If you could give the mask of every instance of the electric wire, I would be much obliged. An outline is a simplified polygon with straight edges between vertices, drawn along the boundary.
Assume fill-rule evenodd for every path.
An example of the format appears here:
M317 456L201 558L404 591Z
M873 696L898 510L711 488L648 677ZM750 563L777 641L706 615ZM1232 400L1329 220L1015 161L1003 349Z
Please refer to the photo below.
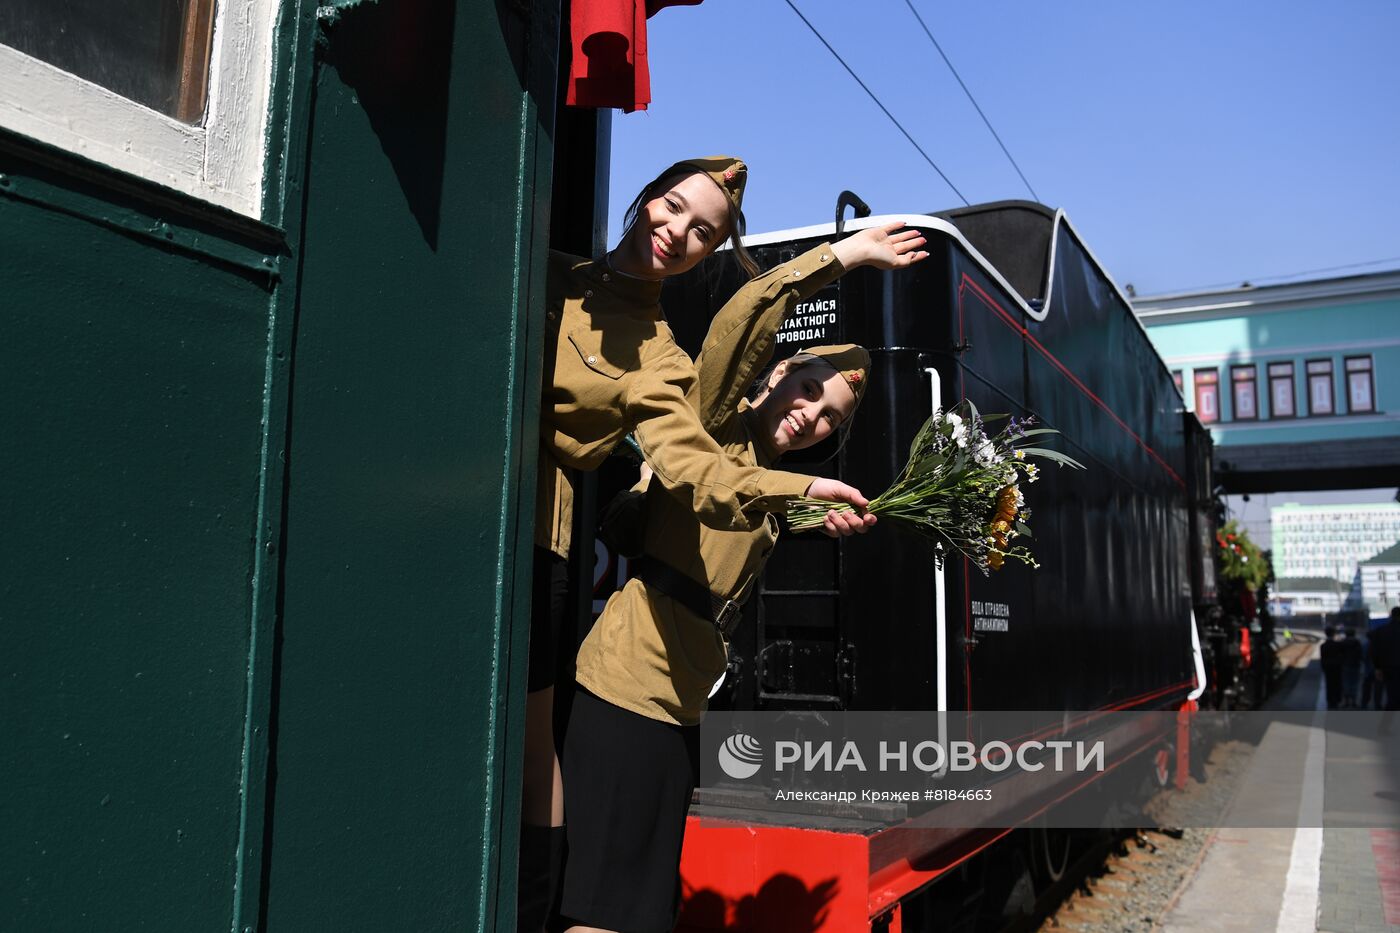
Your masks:
M881 110L940 177L965 205L970 205L969 201L891 112L870 89L817 29L801 12L792 0L784 0L787 4Z
M1007 158L1035 200L1039 202L1040 198L994 128L988 118L938 42L910 0L905 0L905 2L930 41L938 52Z
M1354 263L1317 268L1267 276L1249 277L1239 280L1176 288L1169 292L1163 292L1162 295L1175 294L1187 294L1198 291L1226 288L1238 288L1248 284L1273 281L1328 272L1341 271L1389 263L1400 263L1400 256L1391 257Z

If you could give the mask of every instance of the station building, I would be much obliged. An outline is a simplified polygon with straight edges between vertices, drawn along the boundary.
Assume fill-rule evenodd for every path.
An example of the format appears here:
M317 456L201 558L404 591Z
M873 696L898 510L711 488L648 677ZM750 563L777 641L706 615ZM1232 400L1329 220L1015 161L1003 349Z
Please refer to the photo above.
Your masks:
M1271 589L1270 611L1277 616L1322 615L1339 612L1344 606L1347 595L1346 587L1333 577L1277 577L1274 585Z
M1384 272L1266 286L1244 284L1235 288L1135 298L1133 308L1174 376L1186 404L1210 430L1217 447L1217 474L1229 493L1381 487L1400 480L1400 269ZM1334 575L1336 566L1316 569L1280 568L1279 573L1297 576ZM1355 567L1347 566L1346 581Z
M1326 577L1350 583L1360 563L1375 556L1400 539L1400 504L1387 503L1348 505L1300 505L1291 503L1271 508L1273 566L1277 577Z
M1400 539L1395 544L1378 554L1362 562L1358 565L1349 601L1355 602L1372 616L1385 616L1394 608L1400 605Z

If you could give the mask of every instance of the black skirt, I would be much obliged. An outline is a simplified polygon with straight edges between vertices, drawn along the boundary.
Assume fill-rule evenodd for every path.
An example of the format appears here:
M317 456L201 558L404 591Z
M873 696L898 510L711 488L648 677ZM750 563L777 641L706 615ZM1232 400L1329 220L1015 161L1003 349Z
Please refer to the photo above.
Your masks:
M569 922L629 933L658 933L674 928L680 905L680 859L687 812L698 777L698 726L673 725L621 709L579 688L575 693L562 762L568 849L560 912Z

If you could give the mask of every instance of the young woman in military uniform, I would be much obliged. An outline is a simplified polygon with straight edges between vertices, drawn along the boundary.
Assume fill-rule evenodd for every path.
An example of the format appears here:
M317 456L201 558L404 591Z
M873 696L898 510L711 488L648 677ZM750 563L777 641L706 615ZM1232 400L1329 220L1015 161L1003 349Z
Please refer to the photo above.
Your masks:
M642 483L609 506L607 520L616 534L639 539L641 572L612 597L581 648L576 663L578 685L565 744L563 771L569 850L560 912L576 933L593 930L630 931L670 930L679 906L679 863L685 818L696 777L698 726L710 691L727 666L727 636L777 538L777 521L770 516L743 529L712 529L659 486L644 467ZM743 395L769 357L784 314L775 307L753 314L751 297L742 290L715 319L696 364L700 380L690 398L707 430L732 458L748 465L769 466L785 452L812 446L849 425L868 379L869 354L853 345L812 348L777 364L752 404ZM805 264L826 262L839 255L840 271L867 263L893 269L924 259L922 236L895 225L862 232L834 246L825 244L768 274L782 277ZM868 527L870 519L828 512L827 533L847 533L846 520Z
M658 305L662 280L689 270L728 237L735 243L735 255L751 274L756 269L738 239L743 229L741 206L747 167L738 159L718 157L676 163L645 188L631 207L620 244L599 262L554 253L549 266L536 529L535 577L528 686L519 886L521 929L536 930L562 847L563 799L552 729L553 685L567 589L566 569L571 540L574 471L596 469L622 437L632 432L655 473L655 483L705 526L741 530L765 523L766 512L783 511L789 498L802 495L865 506L859 491L843 483L732 462L706 432L686 396L698 391L693 361L677 346ZM828 247L772 271L745 290L748 305L738 316L781 315L843 271L840 249ZM867 518L845 515L830 522L829 534L849 534L865 529Z

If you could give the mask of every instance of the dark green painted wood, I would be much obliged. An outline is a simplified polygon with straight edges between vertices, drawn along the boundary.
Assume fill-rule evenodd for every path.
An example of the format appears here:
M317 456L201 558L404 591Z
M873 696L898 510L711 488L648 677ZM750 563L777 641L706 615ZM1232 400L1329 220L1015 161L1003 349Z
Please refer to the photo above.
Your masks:
M101 220L0 198L0 255L4 256L6 338L0 345L0 387L6 400L6 441L0 446L4 581L0 591L0 817L0 930L228 929L239 831L250 628L253 615L268 360L269 298L265 285L239 272L117 232ZM35 177L11 164L17 185Z
M275 931L510 929L518 786L534 452L537 342L525 325L542 315L538 275L548 197L549 141L538 134L539 113L552 113L554 17L537 17L528 31L515 6L462 1L456 4L386 3L349 10L329 29L315 83L299 272L289 429L282 606L275 679L271 814L265 846L264 926ZM532 98L525 86L530 74L544 74Z

